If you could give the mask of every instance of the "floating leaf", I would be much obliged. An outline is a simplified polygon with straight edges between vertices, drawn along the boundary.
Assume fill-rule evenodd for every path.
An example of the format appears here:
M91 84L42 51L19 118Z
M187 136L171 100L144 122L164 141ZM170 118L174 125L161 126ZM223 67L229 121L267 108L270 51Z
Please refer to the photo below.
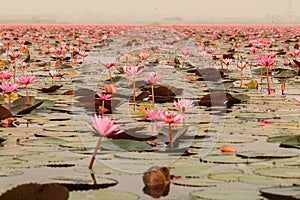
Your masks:
M259 192L255 190L245 189L208 189L204 190L200 190L192 192L189 194L193 197L204 199L217 200L248 200L259 199Z
M294 167L271 167L267 168L263 168L254 170L254 173L260 175L270 177L287 178L293 179L294 178L300 178L300 168Z
M269 199L287 199L285 200L294 199L300 199L300 186L295 185L295 186L282 187L278 187L262 189L260 191L262 195L263 196Z
M191 187L213 187L218 185L216 184L222 183L222 182L214 180L197 178L180 178L176 180L172 180L171 182L176 185L186 186Z
M262 159L271 158L287 158L296 157L299 155L296 153L281 151L271 151L267 152L251 151L246 151L244 152L239 152L238 151L237 156L244 158L258 158Z
M102 189L114 186L118 184L118 181L117 181L113 179L99 177L95 177L94 176L95 180L93 180L93 177L88 178L74 177L70 178L64 177L55 177L57 178L52 178L53 181L58 183L69 189L69 191L74 191L81 190L81 191L85 190L98 189ZM96 183L94 182L96 179Z
M99 200L116 200L121 199L132 200L136 200L140 199L138 195L132 193L119 191L111 190L99 190L97 191L93 191L87 194L83 193L76 192L72 192L71 191L69 200L80 200L85 199L90 200L88 199Z
M119 139L121 140L106 140L101 143L101 148L109 150L118 151L142 151L151 150L152 148L151 146L144 142L142 142L131 140L123 140Z
M245 183L257 185L264 185L268 186L273 185L271 186L280 185L292 184L296 183L300 184L300 179L287 179L271 177L267 177L253 174L244 174L240 176L239 176L238 180Z

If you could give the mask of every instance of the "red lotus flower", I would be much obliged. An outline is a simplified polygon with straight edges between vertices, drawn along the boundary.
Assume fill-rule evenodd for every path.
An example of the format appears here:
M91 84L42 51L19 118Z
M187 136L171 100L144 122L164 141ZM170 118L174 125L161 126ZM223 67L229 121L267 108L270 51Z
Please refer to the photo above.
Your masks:
M275 61L274 59L267 56L261 56L257 57L258 59L258 60L262 66L268 67L272 66L275 62Z

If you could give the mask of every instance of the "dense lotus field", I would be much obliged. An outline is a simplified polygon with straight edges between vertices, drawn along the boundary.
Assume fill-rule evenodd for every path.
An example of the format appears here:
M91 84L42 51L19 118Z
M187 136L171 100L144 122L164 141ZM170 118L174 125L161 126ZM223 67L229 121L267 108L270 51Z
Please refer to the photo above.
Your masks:
M1 121L0 136L0 200L13 199L78 199L164 199L185 200L208 199L300 199L300 161L299 156L300 138L300 82L299 77L300 59L300 27L293 26L173 25L2 25L0 37L0 83L1 98L0 117Z

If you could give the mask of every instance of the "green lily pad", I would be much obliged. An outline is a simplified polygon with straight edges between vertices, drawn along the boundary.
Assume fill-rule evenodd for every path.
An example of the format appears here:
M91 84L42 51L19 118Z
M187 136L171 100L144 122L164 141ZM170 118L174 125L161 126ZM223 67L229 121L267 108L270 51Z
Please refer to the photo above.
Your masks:
M273 143L280 143L290 138L291 137L293 137L293 135L281 135L279 136L275 136L269 137L267 141Z
M271 168L266 168L258 169L254 170L254 173L263 176L272 177L285 178L289 178L291 179L298 178L299 180L300 176L300 168L294 167L273 167Z
M245 94L236 94L232 96L237 99L238 99L243 102L246 102L250 100L250 96L249 96Z
M172 175L177 176L191 178L197 178L201 177L206 176L210 173L210 167L213 165L209 164L203 164L199 163L198 165L192 166L187 165L183 167L179 167L171 168L170 171Z
M300 135L296 135L298 136L292 136L288 138L282 142L281 141L280 147L296 148L299 149L300 147Z
M245 189L207 189L205 190L200 190L191 192L190 195L193 197L210 200L248 200L259 199L259 192L255 190Z
M238 151L237 156L244 158L256 158L260 159L279 158L286 158L297 157L299 154L291 152L277 151L262 152L252 151L246 151L244 152L239 152Z
M88 178L76 177L69 178L65 177L58 177L52 178L52 182L53 181L62 185L69 189L69 191L76 191L80 190L81 191L85 190L98 189L102 189L114 186L118 184L118 181L113 179L106 178L100 177L95 177L96 183L94 181L92 177L92 176Z
M172 180L171 182L176 185L192 187L214 187L218 185L216 184L222 183L222 182L214 180L209 179L193 178L180 178L176 180Z
M142 151L151 150L152 148L152 147L144 142L142 142L131 140L125 140L122 139L118 140L106 140L101 143L101 148L108 150L117 151Z
M204 158L201 159L202 162L209 163L227 164L248 164L257 162L261 162L265 160L261 159L243 158L233 155L235 154L221 154L219 155L209 155Z
M132 200L137 200L141 198L137 195L132 193L119 191L111 190L100 190L96 191L93 191L89 193L85 194L86 193L72 192L70 194L69 200L80 200L84 199L89 200L117 200L121 199Z
M278 187L261 189L260 191L262 195L263 196L269 199L288 199L286 200L293 199L300 199L300 186L294 185L296 186Z
M241 182L257 185L264 185L268 186L273 185L271 186L280 185L285 185L289 184L289 185L297 183L298 184L300 184L300 179L287 179L271 177L267 177L253 174L243 174L237 179Z
M161 153L139 152L119 152L115 154L115 157L120 158L128 159L141 160L174 160L167 154Z
M6 177L17 176L22 175L25 173L21 171L3 171L3 169L0 173L0 177Z

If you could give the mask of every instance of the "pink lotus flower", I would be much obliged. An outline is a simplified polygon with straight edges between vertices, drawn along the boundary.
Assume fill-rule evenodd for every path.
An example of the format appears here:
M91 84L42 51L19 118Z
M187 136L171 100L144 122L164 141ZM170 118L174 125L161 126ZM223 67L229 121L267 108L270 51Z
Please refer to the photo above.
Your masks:
M159 76L157 72L150 72L148 76L144 78L144 81L147 83L152 84L152 85L157 83L157 82L161 81L161 77Z
M139 55L140 59L145 60L148 56L149 58L149 54L145 53L140 53Z
M104 91L109 93L113 93L111 94L116 93L116 88L114 84L111 84L104 86Z
M166 124L168 124L169 136L170 142L170 146L172 150L174 149L173 142L173 138L171 126L173 124L175 124L180 123L178 122L184 118L182 114L177 115L174 113L170 113L170 112L166 110L167 111L162 112L160 118L161 122L162 121Z
M185 56L188 56L190 52L189 49L181 49L181 53Z
M246 67L247 63L245 62L240 62L240 60L237 64L237 67L242 70L243 69Z
M48 73L49 76L52 77L56 77L58 74L59 73L55 70L50 70Z
M174 102L175 108L183 114L189 110L194 106L194 102L192 100L188 99L178 99L178 101L173 100L175 101Z
M27 85L28 84L35 80L36 77L34 76L29 76L31 75L27 76L17 77L16 79L18 83Z
M19 38L18 41L18 42L20 45L25 44L25 40L23 40Z
M258 59L258 60L262 66L268 67L272 66L275 62L275 60L267 56L261 56L257 57Z
M17 84L4 83L3 82L0 86L1 89L6 93L10 94L18 89L19 85Z
M83 51L79 51L79 53L82 57L86 57L90 54L87 52Z
M0 72L0 79L8 81L12 76L13 75L9 72Z
M104 66L109 69L114 66L115 66L116 63L115 62L112 62L108 63L103 63Z
M293 99L296 100L299 104L300 102L300 96L298 96Z
M28 88L28 84L34 81L36 77L34 76L24 76L16 78L17 82L19 82L21 84L25 84L26 90L26 101L27 105L30 105L30 102Z
M123 58L127 61L133 57L129 54L125 54L124 53Z
M231 64L233 60L228 58L224 59L223 58L223 63L226 65L230 65Z
M9 52L9 56L14 60L18 58L21 54L21 52L17 51L12 51L14 52Z
M122 131L116 131L119 129L120 125L114 125L115 121L107 117L105 117L94 115L94 117L91 117L92 123L92 127L90 128L101 136L105 136L106 137L112 135L118 134L124 132Z
M277 53L278 52L270 52L266 55L269 57L273 59L276 57Z
M96 98L96 99L105 100L111 100L112 94L98 93L95 94L100 98Z
M54 52L56 56L57 57L63 53L63 50L59 48L58 48L54 50Z
M165 110L158 110L144 109L144 113L146 114L147 118L147 119L152 120L162 120L163 113L167 111Z
M162 113L161 117L161 121L162 121L166 124L175 124L179 123L179 121L183 119L183 115L180 114L176 115L175 113L171 113L168 111L166 111Z
M54 84L54 79L58 74L59 73L55 70L50 70L48 73L49 77L50 76L52 80L52 87Z
M249 50L252 54L258 53L259 51L259 49L255 47L250 47Z
M206 51L209 55L210 54L214 53L216 49L212 47L212 48L207 49Z
M159 64L164 66L169 63L168 62L167 60L166 60L163 60L159 61Z
M123 132L122 130L118 130L120 126L121 125L115 125L115 121L107 117L103 117L95 115L93 116L95 117L91 117L92 122L92 126L89 127L92 129L92 130L100 135L100 138L99 138L96 146L92 157L89 164L89 169L92 169L93 164L96 157L96 155L101 143L102 137L107 137L107 136L119 134Z
M125 70L125 72L126 74L130 76L134 77L138 75L143 72L143 68L139 68L138 66L126 66L128 67L126 72Z

